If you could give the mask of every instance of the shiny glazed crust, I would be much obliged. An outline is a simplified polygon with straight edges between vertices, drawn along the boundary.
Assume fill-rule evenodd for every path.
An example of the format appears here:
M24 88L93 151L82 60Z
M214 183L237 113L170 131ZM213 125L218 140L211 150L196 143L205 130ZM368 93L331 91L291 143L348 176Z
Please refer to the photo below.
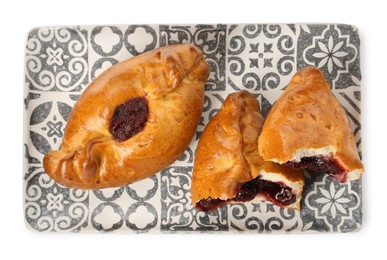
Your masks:
M192 200L194 206L202 199L208 198L225 200L235 198L238 186L260 175L267 180L284 183L293 189L297 195L297 201L287 207L299 209L303 185L303 175L301 171L296 171L286 166L282 166L271 162L265 162L258 153L257 140L264 120L259 110L259 104L255 96L246 91L240 91L229 95L216 115L210 121L205 128L200 138L196 152L192 180Z
M302 157L324 155L333 156L337 161L347 172L348 180L359 178L364 169L359 157L353 133L352 132L345 112L340 103L331 91L329 86L322 72L314 66L309 66L299 70L294 76L285 90L273 106L266 120L261 134L259 140L259 151L262 157L266 160L282 163L290 161L299 161Z
M126 185L147 177L156 173L176 160L188 146L194 134L202 112L204 96L204 85L209 75L209 68L200 49L190 44L182 44L162 47L114 65L103 73L86 88L72 111L68 121L60 150L48 152L44 158L44 167L47 173L57 182L68 187L84 189L93 189ZM117 106L134 97L145 97L148 101L149 117L143 130L125 141L119 142L114 141L109 131L109 123Z

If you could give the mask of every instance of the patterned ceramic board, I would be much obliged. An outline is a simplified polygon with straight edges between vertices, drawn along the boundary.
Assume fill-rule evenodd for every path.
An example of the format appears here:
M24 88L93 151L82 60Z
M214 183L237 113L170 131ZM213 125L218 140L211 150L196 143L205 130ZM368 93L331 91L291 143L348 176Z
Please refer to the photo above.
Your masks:
M345 108L360 151L361 147L360 102L360 84L359 37L357 29L350 25L336 24L204 24L200 25L135 25L38 28L31 30L27 38L25 54L25 88L24 97L25 113L24 202L26 226L32 230L47 232L127 232L131 233L192 231L201 232L350 232L360 229L362 218L361 180L342 185L326 175L311 175L307 173L301 211L282 209L268 202L260 201L224 206L216 211L205 213L192 208L190 191L192 168L197 141L207 122L218 110L228 93L245 89L257 95L265 116L292 76L298 69L309 64L317 66L323 71L335 94ZM88 84L112 64L160 46L191 42L202 49L211 68L211 73L207 83L204 110L196 136L187 150L174 164L152 177L128 186L90 191L69 189L55 183L44 171L42 164L43 155L50 150L59 148L68 117L74 104Z

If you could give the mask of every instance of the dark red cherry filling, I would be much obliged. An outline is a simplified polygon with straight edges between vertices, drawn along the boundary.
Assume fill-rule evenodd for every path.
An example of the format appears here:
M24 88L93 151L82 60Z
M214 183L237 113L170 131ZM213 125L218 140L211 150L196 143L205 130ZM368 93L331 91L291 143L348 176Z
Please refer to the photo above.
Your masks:
M293 193L291 188L287 186L282 183L277 183L265 180L263 180L259 177L254 179L240 185L238 189L237 194L234 198L227 200L214 199L210 198L200 200L196 205L197 208L204 211L209 211L214 210L228 202L234 201L235 202L244 202L249 201L253 199L258 195L262 195L270 201L275 204L279 206L288 206L296 201L296 195Z
M308 157L303 157L299 162L293 161L288 161L286 164L296 169L306 169L317 172L325 173L342 182L345 182L346 174L346 170L339 164L337 160L331 157L327 156L312 156Z
M227 203L225 202L227 201L219 199L205 198L207 199L203 199L198 202L197 201L196 208L200 209L198 210L207 211L211 211L216 209L221 206Z
M110 121L109 128L109 132L112 134L115 141L120 142L124 141L143 130L148 119L149 115L148 102L145 97L137 97L128 100L124 103L116 107L113 115Z

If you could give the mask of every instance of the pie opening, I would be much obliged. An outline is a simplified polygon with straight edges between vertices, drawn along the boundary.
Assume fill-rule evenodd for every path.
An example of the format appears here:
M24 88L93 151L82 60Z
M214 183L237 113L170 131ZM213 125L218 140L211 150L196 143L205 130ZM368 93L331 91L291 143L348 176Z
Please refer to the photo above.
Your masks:
M330 156L312 156L308 157L302 157L300 161L288 161L286 164L297 170L306 169L317 172L325 173L342 182L345 182L346 178L346 171L340 164L336 159Z
M148 100L144 97L137 97L129 99L124 103L117 106L111 119L109 125L109 132L112 134L115 141L120 142L124 141L143 130L148 119L149 115Z
M214 210L223 205L229 202L245 202L254 199L257 195L261 195L276 205L281 206L288 206L296 201L296 196L290 187L281 182L273 182L266 180L261 179L259 175L258 177L247 182L243 183L239 186L237 190L237 194L234 198L226 200L217 199L209 198L200 200L196 205L197 208L204 211L209 211Z

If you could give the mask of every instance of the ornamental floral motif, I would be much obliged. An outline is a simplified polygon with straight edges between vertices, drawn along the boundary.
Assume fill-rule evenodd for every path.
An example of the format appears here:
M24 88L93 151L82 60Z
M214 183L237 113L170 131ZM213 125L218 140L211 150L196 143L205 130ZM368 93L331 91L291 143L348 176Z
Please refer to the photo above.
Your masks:
M345 204L351 201L350 200L349 198L343 197L343 194L346 188L347 187L342 187L338 190L336 190L334 185L332 181L330 186L329 191L325 189L320 187L319 190L322 196L321 198L315 200L315 203L316 202L323 205L320 209L320 216L328 211L333 218L336 218L338 212L340 214L346 215L348 214L348 210L344 208Z
M321 51L313 54L313 57L319 59L318 67L321 68L325 66L327 66L328 72L332 73L335 65L341 69L344 68L343 62L340 59L348 55L349 53L341 49L344 45L344 41L340 41L335 44L334 44L332 35L328 38L328 42L325 46L321 41L317 43Z
M35 167L31 165L31 172L26 176L25 205L25 217L30 226L36 230L43 231L72 231L77 232L87 224L88 208L88 191L77 190L64 188L59 186L47 175L43 171L40 167Z
M48 56L46 61L48 65L51 65L56 64L60 66L64 64L62 57L63 53L63 49L60 48L56 49L53 50L53 49L49 47L46 51ZM56 70L56 67L53 69ZM67 57L64 58L68 58L68 55Z
M34 90L52 91L80 91L87 83L87 70L88 66L87 59L87 37L84 31L74 28L62 28L58 29L50 28L39 28L31 31L26 44L26 57L25 61L26 73L26 77L30 83L30 88Z
M343 34L341 29L334 25L330 25L323 31L321 36L317 36L313 38L312 45L305 49L303 53L304 59L308 64L316 66L325 72L328 78L334 79L343 72L348 72L349 68L349 63L353 62L357 55L357 48L350 42L349 35Z
M291 77L296 68L296 36L292 26L284 25L273 25L248 24L244 25L239 25L231 27L228 31L227 50L227 87L232 91L237 91L245 89L256 94L270 92L269 99L270 103L274 103Z
M63 137L65 124L71 111L74 102L71 98L67 96L66 99L54 100L48 101L50 96L46 93L44 93L26 103L31 112L30 121L29 119L31 141L34 146L42 155L54 148L59 147L60 143L58 141Z
M322 219L331 231L345 231L345 228L349 225L346 221L352 221L354 217L352 212L359 207L360 199L357 193L353 191L351 183L342 184L325 174L320 181L315 180L313 191L308 194L305 199L305 202L308 207L313 210L315 219ZM355 223L351 223L349 224L356 225Z
M50 138L51 137L55 135L58 137L62 137L63 135L62 126L63 128L63 122L61 121L54 122L58 119L57 118L54 114L53 121L48 121L47 124L48 130L47 134ZM44 130L45 130L45 128L41 129ZM55 141L53 142L56 142L56 138Z
M273 43L268 44L264 43L260 45L259 43L253 44L255 43L250 43L250 49L249 53L257 53L257 57L255 58L249 58L250 62L250 68L256 67L257 68L264 68L268 67L268 68L273 66L272 62L273 58L273 53L272 46L273 48Z
M59 210L59 211L63 210L63 194L59 194L55 195L51 193L47 195L47 201L48 199L47 205L47 209L51 211L52 210ZM68 204L68 201L67 202Z

